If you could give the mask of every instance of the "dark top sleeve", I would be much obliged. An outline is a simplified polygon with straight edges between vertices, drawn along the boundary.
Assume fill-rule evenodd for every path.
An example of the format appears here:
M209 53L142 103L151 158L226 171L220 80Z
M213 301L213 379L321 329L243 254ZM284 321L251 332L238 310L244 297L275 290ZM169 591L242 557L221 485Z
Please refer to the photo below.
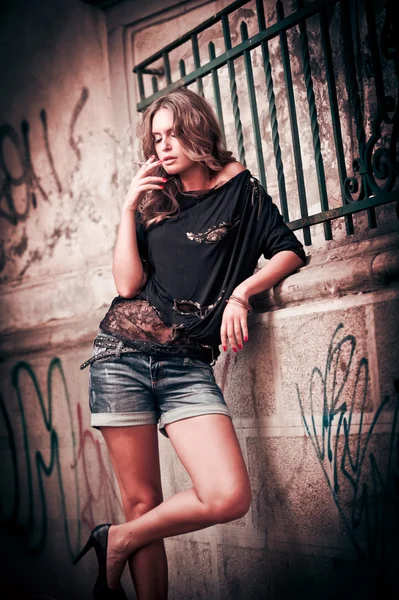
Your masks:
M297 238L291 229L285 223L277 207L272 201L271 197L260 187L260 192L262 196L262 206L261 213L262 217L259 217L260 225L262 228L262 247L261 252L267 260L271 258L280 251L289 250L295 252L306 264L306 256L302 244Z

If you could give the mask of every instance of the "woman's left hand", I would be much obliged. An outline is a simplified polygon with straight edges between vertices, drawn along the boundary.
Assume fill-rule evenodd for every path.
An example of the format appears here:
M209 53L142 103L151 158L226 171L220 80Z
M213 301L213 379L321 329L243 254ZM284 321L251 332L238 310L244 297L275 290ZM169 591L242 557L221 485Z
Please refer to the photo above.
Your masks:
M229 301L226 305L223 315L221 327L221 340L224 352L227 350L227 342L229 342L231 347L234 352L243 348L243 342L248 340L248 327L247 322L248 310L237 303L233 301Z

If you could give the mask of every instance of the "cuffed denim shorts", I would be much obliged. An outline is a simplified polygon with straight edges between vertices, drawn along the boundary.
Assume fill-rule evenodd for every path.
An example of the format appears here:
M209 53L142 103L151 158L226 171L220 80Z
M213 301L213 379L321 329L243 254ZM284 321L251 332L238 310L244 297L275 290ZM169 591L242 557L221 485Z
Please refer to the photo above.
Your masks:
M160 432L167 436L165 425L176 421L206 414L223 414L230 417L222 392L215 380L212 366L202 360L179 356L156 356L141 352L133 352L98 360L90 365L89 396L91 415L91 425L96 428L104 426L131 426L149 424L158 424Z

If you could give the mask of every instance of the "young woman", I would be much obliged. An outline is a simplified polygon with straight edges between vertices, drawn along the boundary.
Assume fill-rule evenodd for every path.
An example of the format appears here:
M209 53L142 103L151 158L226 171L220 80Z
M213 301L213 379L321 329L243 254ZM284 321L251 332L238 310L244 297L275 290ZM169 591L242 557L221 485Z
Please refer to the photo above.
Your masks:
M99 428L105 439L120 488L126 523L119 525L100 525L94 530L75 563L92 547L97 551L99 574L93 593L94 598L126 598L119 581L127 560L138 600L167 598L167 566L163 538L242 518L250 506L251 494L247 471L227 407L220 389L215 382L212 367L219 353L219 346L237 352L248 342L247 314L250 310L249 297L274 285L304 264L305 258L302 245L283 221L276 207L255 178L223 147L221 131L212 109L203 98L185 89L179 89L156 100L145 112L141 126L145 162L133 179L124 202L114 255L113 273L118 295L100 325L100 331L94 342L95 355L81 366L90 365L90 404L93 426ZM158 452L157 423L161 432L168 437L192 480L194 486L163 501ZM253 273L261 253L270 260L260 271Z

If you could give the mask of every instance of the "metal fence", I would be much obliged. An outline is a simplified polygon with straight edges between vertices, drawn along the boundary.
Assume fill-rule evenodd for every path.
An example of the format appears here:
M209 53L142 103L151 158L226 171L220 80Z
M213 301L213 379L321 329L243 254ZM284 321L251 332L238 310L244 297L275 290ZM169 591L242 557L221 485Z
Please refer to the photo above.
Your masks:
M255 78L264 77L267 107L281 210L285 220L293 230L302 229L305 245L311 244L310 226L323 222L325 240L332 239L331 220L344 217L347 235L354 232L352 213L366 210L370 229L377 226L375 207L399 200L397 148L399 127L398 94L399 52L397 19L394 0L375 4L375 0L296 0L289 15L284 14L285 3L279 0L273 6L276 18L270 26L266 21L263 0L247 1L235 2L135 67L140 98L137 108L141 112L157 97L168 91L195 83L198 93L204 95L203 79L210 75L212 82L213 102L224 133L225 116L222 106L219 76L222 67L227 67L230 95L239 160L246 166L246 150L236 77L236 61L243 57L258 174L262 186L267 190L267 181ZM320 207L318 213L309 215L307 194L303 170L301 144L288 35L295 30L300 50L301 78L305 91ZM285 171L279 133L279 107L276 102L273 74L274 65L270 51L271 40L278 41L285 86L286 108L288 113L300 218L290 221ZM351 121L352 139L355 145L351 168L354 172L349 177L342 133L342 116L330 27L333 15L339 24L339 41L346 81L347 113ZM320 110L329 112L331 142L334 147L334 160L340 191L340 204L332 208L329 204L320 131ZM367 84L373 88L374 102L365 115L362 77L356 47L359 28L354 27L354 14L363 27L361 44L368 61ZM249 36L247 23L243 19L240 25L240 37L233 46L229 16L251 4L255 8L258 31ZM222 28L224 51L216 55L214 42L208 42L208 61L201 65L199 36L217 24ZM316 102L314 64L311 59L309 25L312 18L312 39L319 47L318 77L322 72L328 94L322 106ZM178 76L173 79L170 58L171 54L184 47L191 43L192 69L186 73L186 62L181 58L178 67ZM260 46L262 68L254 71L252 52Z

